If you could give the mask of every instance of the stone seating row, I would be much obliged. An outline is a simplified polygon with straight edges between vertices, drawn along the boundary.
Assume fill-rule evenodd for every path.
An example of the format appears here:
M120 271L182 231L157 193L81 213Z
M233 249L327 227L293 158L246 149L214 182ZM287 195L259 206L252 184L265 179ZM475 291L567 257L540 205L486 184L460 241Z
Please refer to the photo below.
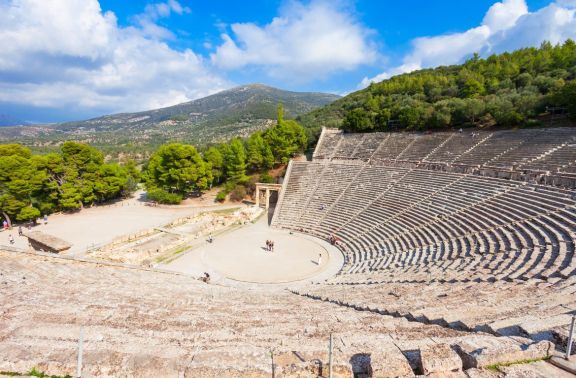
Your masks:
M567 327L570 323L576 301L576 278L554 282L503 282L483 281L479 282L437 281L430 281L425 285L415 281L382 283L378 280L379 276L369 275L365 282L351 284L337 281L343 277L337 277L326 284L298 289L298 294L351 307L372 309L377 312L427 324L436 324L448 328L473 332L487 332L495 335L531 337L535 340L552 340L562 346L566 345Z
M570 262L574 254L575 216L570 192L488 178L417 170L396 170L366 166L358 172L355 166L347 170L344 164L329 163L335 167L326 168L326 176L320 177L319 191L312 194L307 206L302 204L305 196L293 199L308 209L298 211L302 216L280 221L283 227L305 231L326 239L333 235L339 238L350 264L361 264L364 270L384 266L378 259L384 256L414 252L413 261L420 261L416 256L427 256L431 249L442 251L428 256L432 259L443 259L470 254L526 251L532 260L542 264L531 269L540 273L534 276L571 275L573 268ZM391 175L386 176L381 172L396 173L402 179L394 181ZM384 177L394 183L379 182ZM509 271L510 275L518 274L516 269Z
M576 132L573 127L557 128L506 130L489 131L470 129L460 132L410 133L411 132L389 133L350 134L333 129L325 129L313 157L320 159L351 158L378 161L394 162L404 161L462 165L474 167L493 167L510 170L530 170L555 173L570 172L576 160Z
M83 376L198 376L265 377L274 374L291 377L322 373L318 370L327 363L326 343L331 332L335 334L334 372L336 377L373 373L383 376L413 376L416 369L439 373L450 373L496 364L549 356L552 345L546 341L538 343L526 338L510 339L482 333L470 333L437 325L414 322L398 317L319 302L285 292L255 292L204 284L184 276L18 253L0 252L0 281L3 306L0 313L0 372L29 372L31 366L50 375L75 374L79 333L83 333ZM442 356L431 351L439 348L444 351Z

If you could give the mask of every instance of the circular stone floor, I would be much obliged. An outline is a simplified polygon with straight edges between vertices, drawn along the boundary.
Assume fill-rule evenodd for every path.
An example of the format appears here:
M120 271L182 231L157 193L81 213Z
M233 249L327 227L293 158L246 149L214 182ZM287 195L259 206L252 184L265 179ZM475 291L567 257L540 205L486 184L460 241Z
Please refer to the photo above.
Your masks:
M196 248L168 264L163 268L195 274L199 274L202 270L210 272L214 276L243 282L273 284L286 283L314 277L335 274L342 265L341 254L327 243L309 236L296 233L292 234L284 230L277 230L269 227L264 216L255 223L215 237L213 243L204 243L200 248ZM274 252L265 251L265 243L267 239L275 241ZM318 266L318 256L322 255L321 262Z

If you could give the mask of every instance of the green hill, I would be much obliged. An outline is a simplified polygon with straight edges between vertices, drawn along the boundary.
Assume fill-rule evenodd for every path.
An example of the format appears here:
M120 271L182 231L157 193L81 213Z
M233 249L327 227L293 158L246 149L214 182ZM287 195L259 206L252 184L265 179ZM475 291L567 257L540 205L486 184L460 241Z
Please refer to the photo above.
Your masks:
M267 128L275 123L278 103L283 104L287 118L292 118L332 102L341 97L333 94L286 91L258 84L251 84L234 88L192 101L165 108L135 113L125 113L105 116L84 121L72 122L44 126L10 127L0 129L0 141L21 142L37 151L52 150L66 139L89 143L108 153L123 153L134 154L151 151L161 144L171 141L185 142L199 145L228 140L236 136L247 136L254 131Z
M463 64L421 70L393 77L346 96L324 107L298 117L303 126L316 131L323 127L336 127L354 131L381 131L401 129L418 130L476 126L480 127L503 126L508 127L537 125L544 114L567 114L576 115L576 44L569 39L563 45L553 46L546 42L539 48L527 48L482 59L476 55Z

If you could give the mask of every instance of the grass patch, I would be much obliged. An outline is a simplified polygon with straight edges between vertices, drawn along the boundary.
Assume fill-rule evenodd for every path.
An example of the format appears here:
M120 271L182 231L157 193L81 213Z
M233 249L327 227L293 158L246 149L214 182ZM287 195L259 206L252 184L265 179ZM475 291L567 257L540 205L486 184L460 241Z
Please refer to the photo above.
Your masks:
M484 367L484 369L497 372L504 372L500 369L503 367L509 367L507 366L526 364L542 361L545 361L551 358L550 355L549 357L532 359L519 360L517 361L504 363L500 363L489 365Z
M49 375L43 372L38 370L37 371L35 367L30 370L30 371L26 373L12 372L4 371L0 371L0 375L8 376L13 377L29 376L41 378L72 378L72 376L68 375L63 376L55 375Z
M210 211L204 212L202 213L210 213L218 215L227 215L232 214L236 211L240 209L240 207L232 207L234 208L229 208L217 210Z
M161 263L189 249L189 245L188 244L185 244L178 246L164 254L156 258L155 261L157 263Z

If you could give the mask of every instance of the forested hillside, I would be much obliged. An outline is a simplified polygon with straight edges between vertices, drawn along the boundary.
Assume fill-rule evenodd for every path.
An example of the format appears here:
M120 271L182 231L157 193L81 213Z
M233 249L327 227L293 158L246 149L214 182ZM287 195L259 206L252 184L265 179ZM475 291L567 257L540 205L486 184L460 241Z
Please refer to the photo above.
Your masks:
M51 152L57 149L63 141L70 140L89 144L118 160L118 154L128 155L140 160L164 143L174 141L190 143L200 146L226 141L236 137L246 137L257 130L264 130L273 126L275 122L277 103L283 103L287 118L293 118L334 101L341 97L333 94L306 92L296 92L286 91L259 84L251 84L237 87L203 98L169 107L136 113L127 113L110 115L89 120L41 126L35 125L24 127L5 127L0 130L0 143L21 143L38 152Z
M576 115L576 42L569 40L562 45L553 46L546 42L539 48L527 48L482 59L476 55L461 65L422 70L393 77L351 94L324 107L298 117L302 125L317 132L321 127L337 127L353 131L383 131L397 129L419 130L474 126L528 126L538 124L538 116L546 113Z

